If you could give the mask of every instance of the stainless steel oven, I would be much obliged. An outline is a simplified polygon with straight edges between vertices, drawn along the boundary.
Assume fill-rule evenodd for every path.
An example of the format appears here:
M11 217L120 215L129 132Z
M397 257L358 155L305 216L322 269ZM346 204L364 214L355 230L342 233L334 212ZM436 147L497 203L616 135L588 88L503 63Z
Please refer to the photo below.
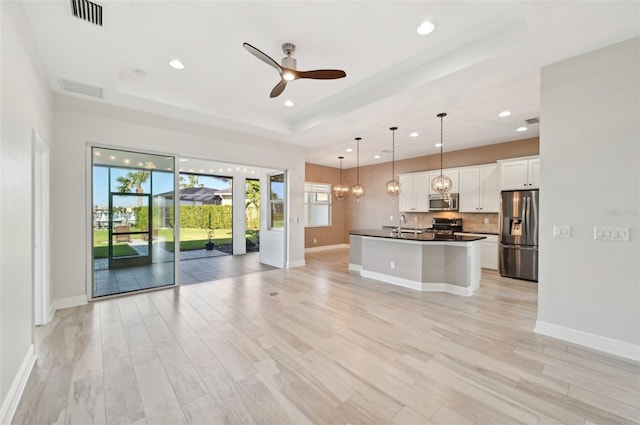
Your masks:
M459 197L458 193L452 193L450 194L446 193L444 194L437 194L429 195L429 211L458 211Z

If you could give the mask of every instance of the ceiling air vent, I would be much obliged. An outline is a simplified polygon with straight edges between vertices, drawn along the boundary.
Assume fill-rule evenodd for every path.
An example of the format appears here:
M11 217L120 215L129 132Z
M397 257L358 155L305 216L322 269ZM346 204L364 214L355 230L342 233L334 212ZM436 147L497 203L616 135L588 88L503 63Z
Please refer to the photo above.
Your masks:
M530 125L539 123L539 118L537 117L533 117L535 118L526 119L525 122Z
M99 4L86 0L71 0L71 7L73 16L79 19L83 20L94 25L103 26L103 6Z
M67 80L61 78L61 85L64 90L80 94L99 98L103 98L103 89L99 87L89 85Z

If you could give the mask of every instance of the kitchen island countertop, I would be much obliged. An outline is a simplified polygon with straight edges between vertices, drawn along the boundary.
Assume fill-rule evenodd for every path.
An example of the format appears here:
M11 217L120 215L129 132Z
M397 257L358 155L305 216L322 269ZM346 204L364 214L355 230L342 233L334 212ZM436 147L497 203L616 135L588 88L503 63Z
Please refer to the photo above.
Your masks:
M393 239L400 240L424 242L471 242L485 239L485 237L465 235L442 234L430 232L417 233L409 232L405 232L398 235L398 233L384 229L368 229L364 230L352 230L348 233L351 235L372 237Z

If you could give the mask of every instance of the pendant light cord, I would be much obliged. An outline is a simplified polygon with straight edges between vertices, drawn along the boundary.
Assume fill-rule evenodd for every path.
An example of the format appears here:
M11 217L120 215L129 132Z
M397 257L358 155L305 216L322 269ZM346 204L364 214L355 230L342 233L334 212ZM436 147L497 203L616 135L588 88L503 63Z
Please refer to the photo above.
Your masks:
M359 186L359 145L360 141L358 137L357 142L357 183Z
M392 132L392 177L391 181L395 180L395 131L398 127L391 127L390 129Z
M442 113L440 117L441 121L441 133L440 152L441 172L440 176L442 180L443 174L443 119L444 115Z

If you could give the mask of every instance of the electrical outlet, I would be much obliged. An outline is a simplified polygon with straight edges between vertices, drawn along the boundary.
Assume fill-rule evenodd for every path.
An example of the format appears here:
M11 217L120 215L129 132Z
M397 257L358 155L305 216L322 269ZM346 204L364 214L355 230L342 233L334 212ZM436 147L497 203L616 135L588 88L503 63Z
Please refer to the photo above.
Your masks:
M315 244L317 243L317 239L315 237L313 240L314 245Z
M621 227L594 227L594 240L602 240L625 241L629 241L629 228Z
M395 269L395 261L391 261L390 263L390 267L391 269Z
M553 228L553 237L556 238L570 238L571 236L571 226L569 225L554 225Z
M489 218L484 218L484 224L489 224Z
M390 215L390 216L389 220L392 221L393 221L393 215Z

